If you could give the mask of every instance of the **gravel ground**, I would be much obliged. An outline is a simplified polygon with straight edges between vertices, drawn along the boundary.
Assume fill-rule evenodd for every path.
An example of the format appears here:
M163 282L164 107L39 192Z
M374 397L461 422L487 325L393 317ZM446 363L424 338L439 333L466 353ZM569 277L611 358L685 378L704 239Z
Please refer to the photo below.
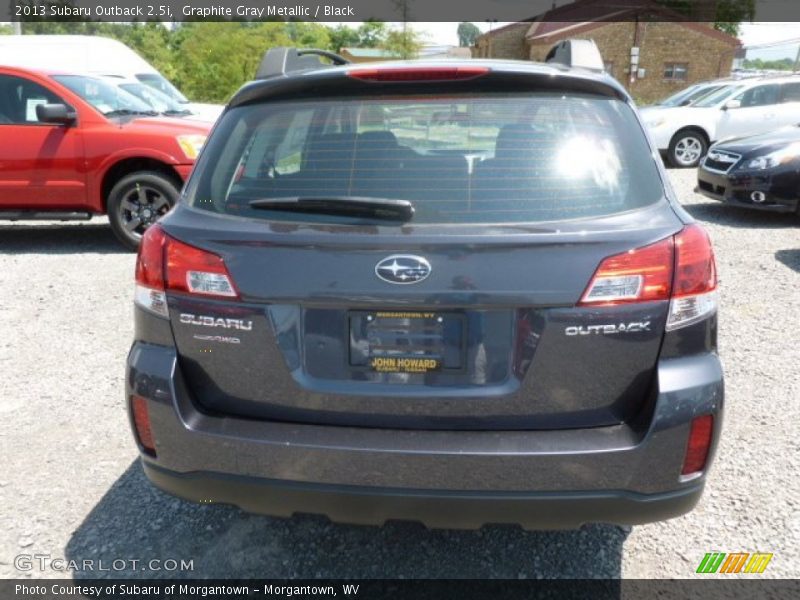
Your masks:
M134 256L120 250L105 222L85 224L0 225L0 378L5 392L0 404L0 578L33 574L15 569L14 556L40 553L55 558L116 560L184 559L193 561L193 572L182 571L181 576L261 577L691 577L705 551L775 553L764 577L800 577L800 455L797 438L800 406L798 313L800 309L800 219L743 211L709 202L693 193L694 172L673 170L670 175L685 207L709 229L716 246L722 288L721 351L726 371L727 407L724 434L706 494L694 513L668 522L629 529L596 525L573 532L525 532L515 527L488 527L476 532L429 531L414 523L392 523L380 528L335 525L322 518L301 516L286 520L248 515L229 507L191 505L153 490L141 474L122 401L124 359L132 336L131 299ZM140 566L125 575L167 576ZM51 569L33 576L57 577L63 574Z

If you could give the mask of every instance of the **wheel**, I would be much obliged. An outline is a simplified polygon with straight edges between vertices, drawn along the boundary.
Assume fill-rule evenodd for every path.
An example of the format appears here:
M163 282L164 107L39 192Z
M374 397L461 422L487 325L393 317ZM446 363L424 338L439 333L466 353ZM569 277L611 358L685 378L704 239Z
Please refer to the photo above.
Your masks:
M149 171L143 171L127 175L114 185L107 199L106 208L112 230L122 244L133 251L137 249L144 231L172 208L179 199L179 188L175 181L161 173Z
M685 168L696 167L702 158L706 153L708 148L708 144L703 134L695 130L685 130L677 133L673 138L670 143L668 151L668 157L672 166L680 168Z

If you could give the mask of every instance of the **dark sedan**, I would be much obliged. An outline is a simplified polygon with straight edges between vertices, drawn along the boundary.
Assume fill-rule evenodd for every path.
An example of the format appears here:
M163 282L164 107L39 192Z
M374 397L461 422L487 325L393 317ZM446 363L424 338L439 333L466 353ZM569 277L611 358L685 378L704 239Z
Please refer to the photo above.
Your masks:
M797 212L800 204L800 125L777 130L770 133L724 141L712 146L698 169L698 186L696 191L708 197L734 205L785 213Z

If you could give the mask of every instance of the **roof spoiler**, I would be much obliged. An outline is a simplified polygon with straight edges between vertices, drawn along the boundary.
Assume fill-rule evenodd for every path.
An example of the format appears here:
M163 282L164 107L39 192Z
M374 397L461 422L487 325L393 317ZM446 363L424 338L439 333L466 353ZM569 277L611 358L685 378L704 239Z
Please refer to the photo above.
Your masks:
M334 65L350 64L348 60L338 54L318 49L299 49L291 47L276 47L268 50L265 54L256 73L256 79L263 79L283 75L292 72L322 68L329 65L319 60L320 57L328 58Z
M546 55L545 62L561 64L567 67L574 68L572 67L582 68L594 71L605 71L605 65L599 50L595 42L589 39L570 39L561 41L552 47Z

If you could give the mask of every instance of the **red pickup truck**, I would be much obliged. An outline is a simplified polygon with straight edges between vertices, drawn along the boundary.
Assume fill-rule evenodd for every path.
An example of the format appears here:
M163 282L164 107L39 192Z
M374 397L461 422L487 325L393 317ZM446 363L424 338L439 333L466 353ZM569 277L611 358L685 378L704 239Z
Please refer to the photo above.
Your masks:
M92 215L107 214L113 231L124 245L135 250L145 229L173 206L210 129L210 124L186 119L159 116L142 100L96 77L0 66L0 220L52 219L57 220L90 219Z

